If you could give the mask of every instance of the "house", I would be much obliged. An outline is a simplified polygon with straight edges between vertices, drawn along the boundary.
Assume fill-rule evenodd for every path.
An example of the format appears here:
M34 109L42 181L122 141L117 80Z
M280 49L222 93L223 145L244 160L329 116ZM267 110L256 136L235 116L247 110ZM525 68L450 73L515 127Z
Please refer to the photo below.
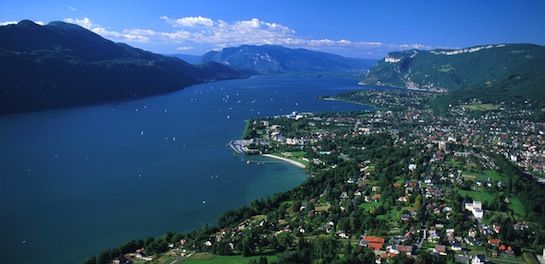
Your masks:
M482 203L479 201L474 201L471 203L466 203L465 205L465 209L471 211L474 217L478 219L482 219L484 214L484 212L482 209Z
M434 252L440 255L447 255L447 250L445 245L435 245Z
M500 245L501 241L498 239L494 239L492 238L488 240L488 243L492 246L498 247Z
M484 264L486 263L486 259L484 255L478 254L480 255L474 255L474 256L471 261L471 264Z
M379 251L382 247L382 243L369 243L368 246L369 247L376 251Z
M428 238L428 242L432 242L436 241L440 239L440 237L437 233L437 231L435 227L433 225L431 228L430 226Z
M113 260L112 261L113 264L131 264L134 262L130 260L125 257L126 256L121 255L120 256L116 258Z
M473 238L477 236L477 230L474 228L470 228L470 230L468 232L468 236Z
M410 219L410 215L408 214L403 214L400 216L400 220L403 222L408 222Z
M497 233L499 233L501 229L501 225L498 223L493 223L493 230Z
M502 245L498 248L499 250L499 251L508 256L513 257L515 256L515 253L512 247L510 246Z
M345 231L343 230L339 230L341 231L336 232L336 235L341 238L345 239L349 238L349 234Z
M465 242L471 245L479 245L481 244L480 241L473 237L468 237L470 238L465 238Z
M403 241L410 241L415 239L415 235L411 232L406 232L403 238Z
M464 248L462 248L462 244L458 242L456 242L452 244L451 249L454 251L460 251Z
M518 222L512 227L516 230L523 231L524 229L528 229L529 228L526 222Z
M373 249L377 251L381 249L385 240L384 238L369 236L363 236L363 238L361 239L359 244L362 246L366 246Z
M413 246L403 245L397 245L395 250L401 253L405 253L408 256L412 256Z

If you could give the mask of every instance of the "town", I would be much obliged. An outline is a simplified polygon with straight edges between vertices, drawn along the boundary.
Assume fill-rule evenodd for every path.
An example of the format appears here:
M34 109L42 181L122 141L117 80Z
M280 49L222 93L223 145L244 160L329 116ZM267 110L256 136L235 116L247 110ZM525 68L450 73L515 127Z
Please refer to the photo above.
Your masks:
M235 152L247 155L270 154L304 164L310 176L308 180L293 190L260 200L255 200L248 206L228 212L219 219L217 227L206 227L187 235L167 234L161 239L138 244L136 248L145 247L148 254L168 252L161 257L170 261L191 255L224 256L243 255L251 263L536 263L543 262L545 239L545 152L544 123L535 121L533 113L520 106L486 104L475 100L465 104L450 107L446 115L437 115L425 105L429 98L438 95L423 92L391 90L362 90L333 99L364 103L371 103L378 108L373 111L329 113L293 113L283 116L248 120L243 139L230 142Z

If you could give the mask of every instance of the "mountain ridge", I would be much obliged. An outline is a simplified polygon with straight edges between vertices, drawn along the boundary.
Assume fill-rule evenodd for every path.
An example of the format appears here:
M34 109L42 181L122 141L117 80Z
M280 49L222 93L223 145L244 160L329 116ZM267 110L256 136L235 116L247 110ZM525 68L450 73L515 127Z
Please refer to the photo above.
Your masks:
M376 66L369 70L361 84L378 85L385 85L398 87L431 90L436 89L445 89L449 90L467 87L474 85L476 81L482 81L483 86L488 81L492 81L502 73L521 74L528 72L545 72L545 70L538 67L531 68L527 66L545 61L545 47L532 44L500 44L496 45L485 45L453 50L439 49L429 51L421 50L409 50L389 53L382 59L378 61ZM480 76L474 70L476 69L485 74ZM521 61L524 57L531 61Z
M0 78L2 82L0 86L0 114L14 113L79 106L121 100L132 99L180 90L188 86L210 81L243 77L238 71L217 63L206 63L198 66L192 65L179 59L156 54L121 43L115 43L77 25L57 21L41 26L29 20L24 20L15 25L0 26Z
M242 46L225 48L220 51L212 51L208 52L202 56L201 62L215 61L234 68L240 71L256 74L298 73L355 72L370 68L369 60L365 60L349 58L334 54L303 49L293 49L275 45L263 45L259 46L253 45L240 45Z
M463 102L473 98L489 102L516 102L529 99L535 100L540 108L545 107L545 47L533 44L497 44L493 45L483 45L455 50L439 49L429 51L421 50L411 50L389 53L367 72L360 84L386 86L436 91L449 91L449 101L458 101Z

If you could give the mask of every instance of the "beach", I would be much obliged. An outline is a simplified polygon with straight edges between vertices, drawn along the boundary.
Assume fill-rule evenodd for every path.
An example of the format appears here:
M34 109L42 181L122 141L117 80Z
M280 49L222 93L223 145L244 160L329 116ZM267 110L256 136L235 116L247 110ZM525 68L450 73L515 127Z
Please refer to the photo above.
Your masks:
M299 162L282 157L270 154L262 154L262 156L272 158L281 160L289 163L299 167L301 168L305 168L307 167L303 164Z

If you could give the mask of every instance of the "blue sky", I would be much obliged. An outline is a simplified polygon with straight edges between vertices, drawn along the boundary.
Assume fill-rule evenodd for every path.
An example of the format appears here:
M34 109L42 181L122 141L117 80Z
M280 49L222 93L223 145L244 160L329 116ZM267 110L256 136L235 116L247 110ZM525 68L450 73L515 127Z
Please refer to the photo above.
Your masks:
M337 1L325 0L226 0L222 1L216 0L135 0L81 1L57 0L46 1L26 0L0 0L0 23L5 24L27 19L42 23L60 20L78 24L116 42L122 42L157 53L180 53L200 55L210 50L245 44L259 45L272 44L295 48L302 48L339 54L344 56L366 58L383 58L387 52L406 49L462 48L486 44L509 43L531 43L545 45L545 1L541 0L448 0L402 0L398 1L362 0Z

